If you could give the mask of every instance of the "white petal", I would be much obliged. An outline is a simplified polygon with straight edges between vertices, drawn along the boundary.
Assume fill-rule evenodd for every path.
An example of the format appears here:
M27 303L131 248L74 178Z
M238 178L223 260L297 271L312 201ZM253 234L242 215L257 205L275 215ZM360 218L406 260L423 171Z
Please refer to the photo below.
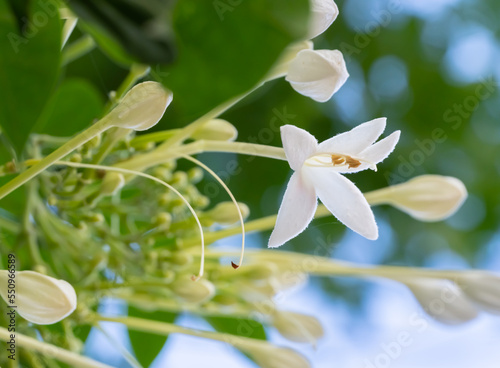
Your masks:
M374 240L378 238L378 230L373 213L368 203L362 193L353 183L343 176L332 170L326 168L310 167L305 167L304 171L313 183L317 194L320 200L337 219L352 230L369 239Z
M374 144L363 151L359 155L359 157L373 164L377 164L385 159L394 149L399 140L400 136L400 131L395 131L389 136Z
M312 38L316 37L326 31L336 18L337 18L339 11L337 6L333 0L310 0L310 8L311 16L308 35L308 38L312 39Z
M337 50L302 50L297 55L295 59L291 61L286 78L285 78L298 93L311 98L319 102L326 102L343 85L349 76L342 53Z
M299 234L308 226L313 217L317 207L317 200L315 190L311 183L304 179L302 173L299 171L293 174L286 189L281 206L279 210L275 227L271 235L268 246L271 248L278 247Z
M311 134L304 130L292 125L285 125L281 127L281 137L286 156L290 166L295 171L301 168L305 160L315 153L317 148L317 140Z
M386 118L380 118L361 124L347 132L339 134L319 144L318 148L318 152L325 153L332 153L345 154L355 156L367 148L377 140L384 130L386 125Z

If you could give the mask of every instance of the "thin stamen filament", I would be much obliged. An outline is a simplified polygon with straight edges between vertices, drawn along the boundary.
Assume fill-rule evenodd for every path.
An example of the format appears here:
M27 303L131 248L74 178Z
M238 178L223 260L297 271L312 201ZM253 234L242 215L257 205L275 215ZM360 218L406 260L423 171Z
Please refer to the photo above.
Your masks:
M196 164L204 169L212 175L221 185L229 195L237 210L241 226L242 240L241 250L239 262L238 264L234 264L232 261L231 263L234 269L238 268L242 265L243 261L245 246L245 229L243 216L240 208L234 196L230 190L227 186L217 174L207 166L198 160L190 156L184 155L182 157Z

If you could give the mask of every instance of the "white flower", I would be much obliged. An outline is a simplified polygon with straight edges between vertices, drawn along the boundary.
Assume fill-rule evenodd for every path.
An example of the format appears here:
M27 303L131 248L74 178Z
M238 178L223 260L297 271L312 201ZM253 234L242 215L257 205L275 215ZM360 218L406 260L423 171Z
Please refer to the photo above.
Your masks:
M447 218L455 213L463 203L467 197L467 191L463 183L458 178L436 175L423 175L412 179L404 183L392 186L375 191L367 195L367 199L373 204L389 204L407 213L411 216L422 221L439 221Z
M130 129L138 131L146 130L157 124L162 117L166 109L172 101L173 93L165 89L160 83L148 81L136 85L123 97L119 103L105 118L109 120L111 126Z
M335 136L319 144L313 136L304 130L287 124L281 128L283 146L290 167L295 171L288 184L277 218L276 225L269 241L269 247L278 247L303 231L313 218L317 205L317 197L339 221L368 239L377 239L378 231L372 211L367 201L359 189L350 181L341 174L358 172L369 168L376 169L375 165L385 159L392 151L399 139L400 132L396 131L381 141L374 143L385 129L386 119L380 118L360 125L347 132Z
M32 271L17 271L14 278L8 276L13 275L2 269L0 272L0 295L10 306L14 305L9 301L12 300L17 307L17 311L20 316L29 321L36 324L53 324L63 319L73 312L77 305L77 296L72 286L66 281L57 279ZM13 282L15 293L8 293L8 280L13 278ZM11 297L15 294L15 300Z
M285 78L298 93L311 98L319 102L327 102L335 92L337 92L346 81L349 76L342 53L337 50L315 50L305 49L298 52L295 58L290 62L287 74Z
M476 318L478 314L477 310L464 293L456 284L448 280L443 279L421 278L413 278L415 279L402 280L412 292L422 307L430 316L443 323L452 325L463 323Z
M500 277L492 273L485 271L464 271L457 280L457 282L467 296L484 310L491 313L500 314Z
M323 33L334 22L337 17L339 13L338 7L333 0L310 0L310 21L308 34L308 38L312 39Z

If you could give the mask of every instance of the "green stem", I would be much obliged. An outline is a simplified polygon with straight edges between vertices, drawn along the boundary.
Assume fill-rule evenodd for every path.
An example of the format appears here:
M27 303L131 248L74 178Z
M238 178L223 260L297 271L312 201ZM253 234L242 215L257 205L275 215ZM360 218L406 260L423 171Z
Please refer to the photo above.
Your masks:
M12 233L16 234L21 230L21 226L16 222L10 219L0 216L0 228L4 229Z
M130 145L135 148L151 142L156 143L164 141L171 138L174 135L180 132L181 129L170 129L172 130L167 130L149 133L140 135L135 137L131 140Z
M108 102L105 108L105 113L109 112L117 101L121 101L120 100L132 86L134 86L137 81L142 78L149 73L150 68L146 65L138 64L133 64L131 67L129 72L125 79L120 85L116 91L113 98Z
M86 130L75 137L31 167L10 181L0 188L0 199L1 199L19 187L36 176L54 163L99 134L105 131L109 127L109 123L107 119L103 118Z
M204 140L200 140L182 146L175 149L167 150L168 151L157 149L149 153L144 154L118 164L116 166L132 170L141 171L165 162L174 159L187 155L193 155L206 152L220 152L235 153L269 158L281 160L286 160L286 156L283 148L264 145L240 142L212 141Z
M211 110L204 115L185 127L175 134L168 140L158 147L159 150L164 150L167 148L176 146L188 138L201 126L205 123L216 118L235 105L246 97L264 84L264 82L259 82L256 86L244 93L232 98Z
M270 250L263 250L259 251L250 251L246 253L247 257L256 259L260 262L267 261L275 263L282 269L287 269L319 276L343 276L366 277L379 277L392 279L397 281L412 278L437 278L454 280L460 277L465 271L441 270L396 266L362 266L353 263L341 261L337 261L324 257L291 252ZM231 257L237 255L237 252L222 252L211 251L206 254L207 258Z
M155 321L132 317L108 317L99 315L95 317L96 321L103 321L121 323L133 330L161 335L168 335L173 333L177 333L219 341L228 343L240 349L248 352L252 352L256 350L267 349L271 348L273 346L266 342L266 341L243 337L233 335L224 333L212 332L186 328L173 324Z
M61 65L64 66L86 54L95 48L96 44L92 37L88 35L84 35L79 39L64 48L62 54L62 58Z
M31 351L35 351L48 357L56 359L72 367L79 368L113 368L110 366L99 362L53 345L38 340L22 334L16 333L15 336L16 345ZM11 339L11 332L4 328L0 327L0 340L7 342Z

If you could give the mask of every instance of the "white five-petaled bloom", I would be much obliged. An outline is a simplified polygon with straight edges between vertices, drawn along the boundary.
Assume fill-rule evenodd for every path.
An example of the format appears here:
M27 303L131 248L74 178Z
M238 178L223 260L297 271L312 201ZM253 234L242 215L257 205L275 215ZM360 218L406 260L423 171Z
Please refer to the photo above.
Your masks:
M13 274L3 269L0 273L0 296L10 305L12 305L11 300L15 303L18 314L32 323L45 325L55 323L63 319L73 312L77 305L77 297L74 289L68 282L61 280L32 271L19 271ZM11 288L8 285L9 278L14 280L10 285L15 285ZM8 293L11 289L15 289L15 293ZM15 299L11 299L11 295L15 295ZM15 275L13 279L11 275Z
M146 130L157 124L162 117L166 109L174 98L172 92L167 90L159 83L151 81L147 81L136 85L123 97L119 103L106 117L110 122L110 126L131 129L138 131Z
M346 81L349 76L342 53L338 50L318 50L304 49L299 51L293 60L289 63L287 74L285 78L297 92L314 100L320 102L326 102L335 94Z
M338 7L333 0L310 0L310 21L308 34L308 38L312 39L323 33L334 22L337 17L339 13Z
M303 231L313 218L317 205L317 197L339 221L368 239L377 239L378 229L370 206L360 190L349 180L340 174L355 173L369 168L376 169L376 164L382 161L391 153L399 139L400 131L395 132L378 142L374 143L386 128L386 118L380 118L362 124L347 132L335 136L319 144L315 138L306 131L291 125L281 127L282 142L288 162L294 172L288 184L278 215L275 227L269 241L269 247L278 247Z

